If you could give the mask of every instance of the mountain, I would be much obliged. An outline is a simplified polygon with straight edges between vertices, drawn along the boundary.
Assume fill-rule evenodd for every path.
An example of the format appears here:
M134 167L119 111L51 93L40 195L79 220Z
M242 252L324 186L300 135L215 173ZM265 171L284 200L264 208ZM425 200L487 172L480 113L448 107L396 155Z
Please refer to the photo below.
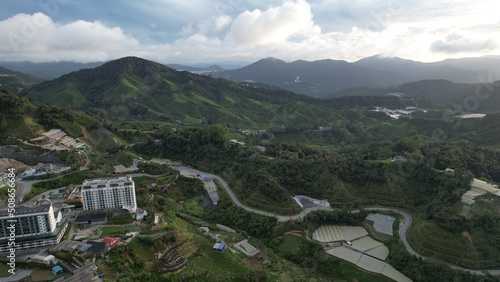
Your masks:
M381 96L388 93L398 93L404 98L417 98L421 101L427 102L426 105L420 105L420 107L427 107L430 103L436 106L449 108L468 112L485 113L500 113L500 81L480 83L455 83L445 80L424 80L405 83L399 86L382 88L371 87L361 87L342 90L332 94L328 97L361 96Z
M314 97L327 97L331 93L351 88L364 87L379 87L396 86L407 82L418 81L426 79L442 79L457 83L477 83L485 81L500 80L500 57L491 57L452 59L430 63L426 63L398 58L386 58L378 55L365 58L353 63L339 60L330 60L306 61L300 60L288 63L275 58L269 58L263 59L242 68L214 73L214 75L237 81L249 81L270 84L297 93Z
M33 75L41 78L48 79L52 79L68 73L82 69L89 68L94 68L103 64L102 62L90 63L83 63L67 62L64 61L60 62L37 63L27 62L0 62L0 66L16 71L24 73Z
M377 55L359 60L353 64L363 67L380 71L390 71L395 72L404 76L408 79L406 82L428 79L443 79L458 83L474 83L481 82L478 77L484 76L486 81L488 79L495 80L500 79L500 58L485 58L487 57L478 58L448 59L440 62L426 63L403 59L395 57L391 58L387 57L382 57Z
M388 71L376 71L362 67L340 60L330 60L308 61L300 60L289 63L283 61L275 58L266 58L242 68L233 70L228 70L218 73L219 76L236 81L255 81L277 86L298 93L315 97L321 97L329 93L343 89L348 88L367 85L374 86L381 86L398 85L408 79L396 73Z
M205 67L200 67L188 66L177 64L167 64L167 66L177 70L180 71L187 71L195 73L210 73L215 72L222 71L224 70L221 66L217 65L212 65Z
M85 69L62 76L56 79L38 84L23 94L44 103L87 111L105 112L111 119L126 120L132 119L167 122L174 125L185 124L195 125L217 123L224 123L240 128L298 127L316 125L325 120L332 121L344 118L341 109L358 106L369 107L374 106L401 107L401 103L396 97L350 97L325 101L262 85L247 83L238 83L220 78L214 78L184 71L180 72L161 64L134 57L127 57L106 63L94 69Z
M28 88L34 85L43 81L42 79L37 77L19 72L14 71L1 67L0 68L0 89L4 89L12 93L20 93L23 89Z
M500 80L500 56L483 56L485 57L471 58L448 59L435 63L439 65L442 64L448 64L460 69L465 69L475 71L485 78L478 77L472 82L481 82L480 79L483 79L489 81Z

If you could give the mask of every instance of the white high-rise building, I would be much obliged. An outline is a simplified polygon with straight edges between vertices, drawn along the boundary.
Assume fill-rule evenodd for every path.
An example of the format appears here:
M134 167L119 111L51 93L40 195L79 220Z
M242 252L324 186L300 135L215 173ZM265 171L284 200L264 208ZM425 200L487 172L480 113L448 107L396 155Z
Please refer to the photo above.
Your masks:
M54 215L54 211L52 205L32 206L20 206L15 208L15 212L11 215L7 210L0 211L0 240L6 239L10 237L11 230L6 228L14 224L15 228L15 237L17 238L40 235L51 234L55 229L58 221Z
M88 179L83 182L81 191L83 199L83 210L94 210L116 208L121 208L128 209L131 213L135 213L137 208L134 182L131 176L124 176L120 177L95 179Z

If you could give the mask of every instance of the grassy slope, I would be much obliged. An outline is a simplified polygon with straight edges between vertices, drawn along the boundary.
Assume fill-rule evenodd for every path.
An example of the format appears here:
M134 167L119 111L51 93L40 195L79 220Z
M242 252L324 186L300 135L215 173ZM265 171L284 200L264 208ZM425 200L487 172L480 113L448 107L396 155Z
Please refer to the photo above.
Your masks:
M57 79L39 84L28 91L26 96L51 104L85 110L92 108L101 108L106 110L110 116L121 120L132 119L160 120L174 122L201 124L212 123L227 123L236 127L257 128L312 125L342 118L346 113L333 110L354 102L349 100L335 101L321 101L289 92L262 86L240 84L230 81L192 74L187 72L179 72L159 64L142 59L129 57L113 61L91 70L83 70L63 76ZM365 107L377 102L375 100L365 101L361 99Z
M417 218L407 234L408 241L414 250L425 256L437 258L446 261L450 263L468 268L491 268L498 267L493 260L485 258L485 254L481 253L481 246L491 244L491 242L484 242L481 239L482 235L474 231L470 232L470 239L462 233L454 233L446 231L434 223Z
M11 70L0 67L0 89L4 89L12 93L17 93L21 92L20 89L25 89L30 87L38 83L42 82L42 79L37 77L19 72L11 71Z

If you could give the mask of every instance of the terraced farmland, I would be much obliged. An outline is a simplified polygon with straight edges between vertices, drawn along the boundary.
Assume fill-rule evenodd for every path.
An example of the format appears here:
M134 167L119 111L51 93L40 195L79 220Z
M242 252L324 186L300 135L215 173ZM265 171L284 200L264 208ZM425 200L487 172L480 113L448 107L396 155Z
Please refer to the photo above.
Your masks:
M243 262L243 258L238 254L234 254L229 250L219 253L212 249L213 243L202 237L194 234L193 239L199 248L195 255L190 259L189 266L183 270L183 273L190 274L205 274L209 281L225 281L228 279L236 279L248 275L251 271Z
M175 272L181 269L186 266L187 262L185 258L181 256L178 250L187 242L187 240L183 241L183 242L172 247L163 254L158 261L158 266L161 268L160 273L166 273Z
M471 240L459 233L455 233L447 232L436 224L425 221L417 221L410 229L407 235L408 241L415 251L425 256L437 258L445 261L449 263L469 268L493 268L499 265L492 259L485 259L485 253L482 248L484 244L479 233L475 237L473 231Z

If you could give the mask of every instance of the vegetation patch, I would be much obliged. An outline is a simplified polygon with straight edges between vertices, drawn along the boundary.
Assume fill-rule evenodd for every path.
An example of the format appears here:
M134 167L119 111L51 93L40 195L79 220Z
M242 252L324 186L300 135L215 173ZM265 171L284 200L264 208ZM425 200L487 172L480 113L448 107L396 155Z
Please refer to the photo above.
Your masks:
M100 237L119 236L123 236L128 233L131 232L135 232L140 230L139 226L133 225L127 225L125 226L106 226L101 228L101 233Z

